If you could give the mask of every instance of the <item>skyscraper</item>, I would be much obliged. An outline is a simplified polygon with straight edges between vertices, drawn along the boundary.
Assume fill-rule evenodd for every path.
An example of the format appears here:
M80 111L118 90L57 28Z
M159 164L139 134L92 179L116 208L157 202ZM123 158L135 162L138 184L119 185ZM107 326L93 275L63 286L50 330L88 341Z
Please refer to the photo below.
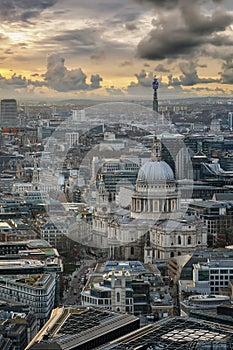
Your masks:
M233 129L233 112L229 112L228 115L228 125L230 130L232 131Z
M0 127L13 128L17 127L18 126L17 113L17 104L15 99L5 99L1 100L1 120Z

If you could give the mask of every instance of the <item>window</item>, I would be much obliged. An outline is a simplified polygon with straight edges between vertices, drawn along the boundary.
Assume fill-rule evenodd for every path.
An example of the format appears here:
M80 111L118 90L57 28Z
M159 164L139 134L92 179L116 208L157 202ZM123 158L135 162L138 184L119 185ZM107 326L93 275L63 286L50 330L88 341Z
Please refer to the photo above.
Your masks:
M131 247L131 255L134 255L134 247Z
M180 246L181 242L181 236L178 236L178 243Z
M188 245L192 244L191 243L191 236L188 236Z
M120 302L120 294L121 293L117 292L117 302Z

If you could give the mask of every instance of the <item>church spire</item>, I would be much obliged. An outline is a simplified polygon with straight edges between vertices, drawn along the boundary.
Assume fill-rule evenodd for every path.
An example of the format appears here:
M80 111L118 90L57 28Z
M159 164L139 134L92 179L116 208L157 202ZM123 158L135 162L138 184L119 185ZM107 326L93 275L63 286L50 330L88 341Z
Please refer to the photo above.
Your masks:
M39 172L37 164L37 161L35 157L34 160L34 164L32 177L32 181L33 185L35 185L39 183Z
M153 98L153 115L155 123L155 127L153 143L151 155L151 160L154 161L160 161L161 159L161 142L158 140L156 131L158 118L157 119L158 111L158 97L157 92L159 85L158 79L157 78L155 74L154 79L152 85L154 91Z

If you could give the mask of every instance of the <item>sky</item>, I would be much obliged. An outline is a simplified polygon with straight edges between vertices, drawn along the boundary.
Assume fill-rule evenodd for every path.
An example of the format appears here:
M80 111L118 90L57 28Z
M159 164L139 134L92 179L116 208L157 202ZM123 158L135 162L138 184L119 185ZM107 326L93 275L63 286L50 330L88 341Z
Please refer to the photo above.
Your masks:
M0 37L1 41L0 68L0 98L34 99L64 99L77 98L117 100L134 99L150 99L153 93L152 86L153 77L156 75L160 83L159 98L181 98L201 96L215 96L232 97L233 90L233 0L0 0Z

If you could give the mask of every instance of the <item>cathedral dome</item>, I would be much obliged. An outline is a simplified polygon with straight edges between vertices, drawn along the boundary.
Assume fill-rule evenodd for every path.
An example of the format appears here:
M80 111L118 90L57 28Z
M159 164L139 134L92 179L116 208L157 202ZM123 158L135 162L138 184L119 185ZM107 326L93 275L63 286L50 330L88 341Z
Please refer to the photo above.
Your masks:
M168 182L174 182L174 174L170 166L164 161L155 161L151 160L147 162L146 162L140 169L138 173L137 182L142 182L146 183L155 184L159 182L165 183Z

